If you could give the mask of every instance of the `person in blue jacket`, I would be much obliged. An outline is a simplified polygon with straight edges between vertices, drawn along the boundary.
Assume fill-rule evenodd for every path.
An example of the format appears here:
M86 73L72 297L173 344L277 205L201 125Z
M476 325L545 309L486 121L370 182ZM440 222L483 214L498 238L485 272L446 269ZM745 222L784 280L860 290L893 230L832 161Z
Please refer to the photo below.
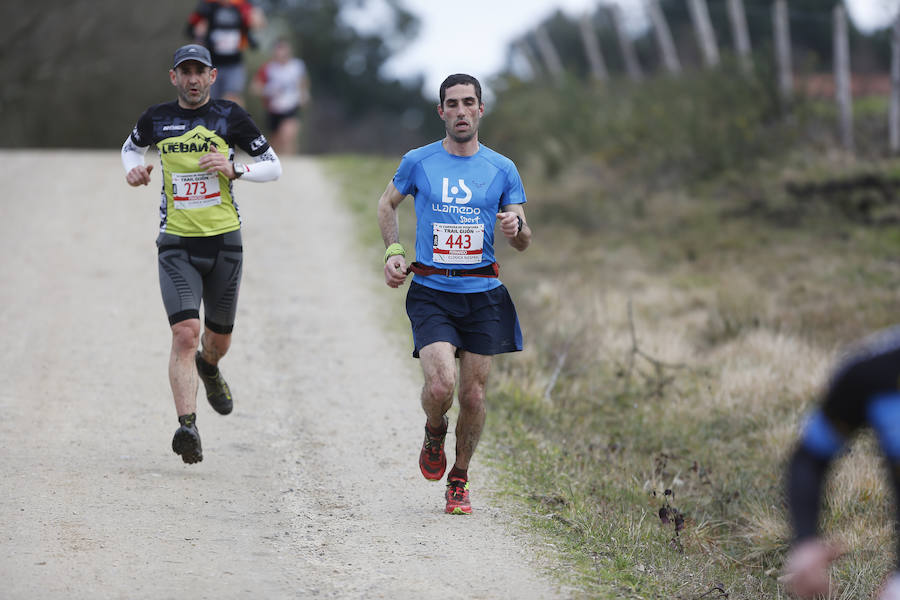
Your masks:
M900 325L875 334L856 344L836 368L822 399L806 421L788 463L786 492L793 537L782 580L793 595L802 598L825 596L829 593L829 566L843 551L838 545L823 540L818 529L820 505L829 468L856 433L866 427L874 430L887 463L890 483L893 489L895 532L900 519L900 392ZM879 600L900 600L900 562L887 577L877 596ZM900 539L898 539L895 560L900 560Z
M420 400L426 416L425 437L419 459L420 470L427 480L441 481L448 462L443 448L454 391L458 384L459 413L457 422L455 463L447 475L446 512L450 514L471 514L467 471L485 423L485 388L494 355L523 349L523 341L516 311L506 288L498 278L499 268L494 258L495 236L499 233L519 252L528 248L533 234L524 216L525 192L515 163L480 143L477 130L484 111L480 82L469 74L453 74L440 85L438 112L447 132L443 139L406 153L378 203L378 221L386 248L384 273L386 284L395 289L404 283L409 273L414 274L405 302L414 338L413 356L419 358L425 380ZM399 242L398 206L408 196L413 196L416 216L415 261L407 263L405 248Z

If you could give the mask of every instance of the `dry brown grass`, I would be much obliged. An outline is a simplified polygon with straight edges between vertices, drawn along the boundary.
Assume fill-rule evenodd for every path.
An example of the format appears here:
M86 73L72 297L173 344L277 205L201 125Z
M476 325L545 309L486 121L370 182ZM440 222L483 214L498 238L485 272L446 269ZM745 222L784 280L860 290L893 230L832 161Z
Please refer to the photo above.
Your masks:
M795 442L801 422L818 397L842 345L891 321L896 294L891 274L897 269L889 251L900 245L888 232L821 216L799 217L802 227L771 224L765 214L721 219L709 199L691 198L682 193L652 195L603 224L574 230L540 220L551 208L528 209L538 237L526 257L503 256L504 280L512 291L526 328L527 352L501 363L495 383L502 394L540 398L542 452L557 448L562 454L546 474L551 488L562 473L579 485L553 492L563 498L585 494L578 502L586 511L607 510L612 497L621 504L597 535L566 534L588 545L614 535L643 549L626 571L643 582L646 597L694 597L685 590L704 591L700 581L728 581L730 598L773 598L784 593L776 581L790 536L782 498L783 463ZM885 483L876 445L864 438L835 466L822 519L828 533L845 542L849 553L834 566L842 597L866 597L889 568L893 545ZM673 564L666 556L668 537L660 538L657 518L640 530L624 526L661 503L659 492L673 489L675 504L689 516L680 538L684 553ZM541 189L529 196L538 203L544 199ZM644 496L629 512L627 503ZM733 211L734 199L723 204Z

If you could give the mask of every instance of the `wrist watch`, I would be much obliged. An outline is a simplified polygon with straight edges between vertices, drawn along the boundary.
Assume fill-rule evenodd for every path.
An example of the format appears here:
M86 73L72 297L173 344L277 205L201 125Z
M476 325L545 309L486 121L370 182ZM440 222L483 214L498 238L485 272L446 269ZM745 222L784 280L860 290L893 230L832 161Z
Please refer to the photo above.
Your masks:
M248 170L246 165L242 163L233 163L233 167L235 175L235 179L240 178Z

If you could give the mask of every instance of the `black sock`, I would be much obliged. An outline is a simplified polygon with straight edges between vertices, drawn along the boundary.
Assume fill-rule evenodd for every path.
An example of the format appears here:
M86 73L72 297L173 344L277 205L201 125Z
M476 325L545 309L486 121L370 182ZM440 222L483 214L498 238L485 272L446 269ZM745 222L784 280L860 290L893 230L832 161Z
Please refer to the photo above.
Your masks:
M218 371L218 366L209 363L203 359L202 355L198 350L197 359L197 363L198 369L201 373L203 375L211 377L216 375Z
M179 423L183 426L188 427L194 426L196 421L196 413L191 413L185 415L179 416L178 419Z
M447 476L448 480L451 478L462 479L463 481L467 481L467 470L459 469L455 464L450 471Z

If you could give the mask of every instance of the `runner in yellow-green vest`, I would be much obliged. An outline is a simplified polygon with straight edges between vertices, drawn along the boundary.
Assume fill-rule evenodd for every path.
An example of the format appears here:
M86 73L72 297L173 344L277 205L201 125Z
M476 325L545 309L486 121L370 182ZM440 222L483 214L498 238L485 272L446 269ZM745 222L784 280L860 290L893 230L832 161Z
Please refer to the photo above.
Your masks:
M149 185L153 166L143 164L149 145L155 145L159 153L162 170L159 235L157 239L160 286L173 337L169 366L169 377L179 422L171 447L187 464L202 461L201 443L196 424L196 398L198 379L203 381L210 405L221 414L229 414L233 408L232 394L217 365L230 347L242 271L241 220L234 194L234 180L263 182L277 179L281 173L281 162L247 112L232 101L210 99L210 88L218 74L205 47L192 44L177 49L169 75L178 100L149 107L141 116L122 148L122 160L129 186ZM240 148L255 160L251 164L234 163L235 148ZM204 310L204 325L201 339L200 305Z

